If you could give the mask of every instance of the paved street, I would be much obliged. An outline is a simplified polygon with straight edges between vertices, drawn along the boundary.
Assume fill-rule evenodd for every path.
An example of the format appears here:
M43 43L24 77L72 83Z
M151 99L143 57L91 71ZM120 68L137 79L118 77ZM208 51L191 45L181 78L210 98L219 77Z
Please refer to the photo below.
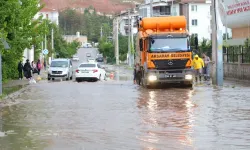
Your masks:
M45 150L154 150L172 150L176 149L187 150L231 150L242 149L249 150L250 132L250 119L249 115L250 111L250 97L247 95L250 90L248 86L240 85L233 83L225 83L224 89L216 89L205 84L197 86L192 90L179 88L155 89L144 89L132 84L132 76L127 74L132 70L116 69L116 76L114 80L103 81L99 82L85 82L79 83L72 81L42 81L37 84L31 85L29 92L20 97L20 104L5 108L0 111L0 150L26 150L30 149ZM86 53L90 51L95 58L97 51L96 49L79 49L80 62L74 64L75 68L82 61L86 61Z

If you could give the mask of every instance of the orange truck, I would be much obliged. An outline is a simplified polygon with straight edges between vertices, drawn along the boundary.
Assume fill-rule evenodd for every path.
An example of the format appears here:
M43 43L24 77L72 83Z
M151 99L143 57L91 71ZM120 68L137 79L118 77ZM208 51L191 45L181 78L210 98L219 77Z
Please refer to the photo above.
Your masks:
M183 16L171 16L167 17L154 17L139 19L137 23L138 27L137 41L136 45L136 56L135 61L137 65L136 73L136 77L137 83L145 87L151 86L151 85L159 83L176 83L180 84L184 86L192 87L193 81L193 72L191 67L192 61L192 52L190 48L189 35L188 31L186 29L186 18Z

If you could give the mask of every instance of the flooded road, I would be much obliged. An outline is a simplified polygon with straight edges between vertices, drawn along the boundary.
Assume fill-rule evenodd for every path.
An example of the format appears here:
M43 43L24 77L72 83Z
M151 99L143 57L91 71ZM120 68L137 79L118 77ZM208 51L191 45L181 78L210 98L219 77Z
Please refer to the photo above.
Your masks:
M235 150L241 149L250 150L250 130L250 98L248 94L250 90L249 86L243 86L233 83L225 83L224 89L216 89L210 86L204 85L195 86L194 90L178 88L156 89L144 89L132 84L130 77L124 78L125 70L120 70L121 77L117 77L113 80L97 82L86 82L78 83L70 81L56 82L50 82L44 81L31 86L30 91L20 97L20 104L5 108L0 111L0 150L25 150L29 149L46 150L154 150Z

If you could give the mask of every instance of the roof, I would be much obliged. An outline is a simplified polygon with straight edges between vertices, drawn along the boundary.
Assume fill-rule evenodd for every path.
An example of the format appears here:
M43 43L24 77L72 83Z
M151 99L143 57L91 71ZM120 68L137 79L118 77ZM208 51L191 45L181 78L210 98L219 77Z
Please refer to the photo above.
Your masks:
M57 10L55 9L47 8L45 7L41 9L40 12L57 12Z

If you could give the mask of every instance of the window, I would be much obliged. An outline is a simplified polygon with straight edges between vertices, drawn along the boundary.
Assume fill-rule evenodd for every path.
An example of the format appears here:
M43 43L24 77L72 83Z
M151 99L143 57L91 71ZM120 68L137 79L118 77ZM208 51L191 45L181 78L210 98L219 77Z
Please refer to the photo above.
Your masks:
M192 5L191 7L191 11L193 11L197 12L197 5Z
M193 33L192 36L194 37L198 37L198 34L197 33Z
M82 64L78 67L83 68L92 68L96 67L96 64Z
M198 23L197 19L193 19L192 21L192 25L195 26L199 25L198 24Z

